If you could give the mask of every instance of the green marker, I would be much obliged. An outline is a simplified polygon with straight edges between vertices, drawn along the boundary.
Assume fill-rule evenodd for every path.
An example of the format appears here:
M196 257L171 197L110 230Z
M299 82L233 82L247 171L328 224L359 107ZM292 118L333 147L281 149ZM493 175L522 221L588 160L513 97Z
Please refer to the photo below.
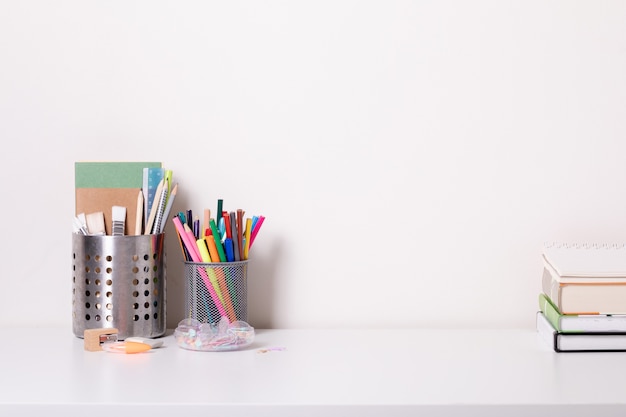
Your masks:
M223 205L223 199L218 199L217 202L217 208L216 221L216 225L219 225L222 217Z
M213 238L214 238L217 248L220 260L220 262L226 262L226 259L224 249L222 245L220 236L214 219L210 218L210 226L212 233Z

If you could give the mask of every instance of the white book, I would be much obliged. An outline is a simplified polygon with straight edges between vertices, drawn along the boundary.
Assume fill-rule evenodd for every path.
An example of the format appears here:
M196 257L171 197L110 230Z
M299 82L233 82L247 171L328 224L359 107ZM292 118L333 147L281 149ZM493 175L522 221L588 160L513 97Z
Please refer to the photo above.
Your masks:
M556 352L576 352L609 351L626 351L626 334L625 332L565 333L557 331L543 314L540 310L536 316L536 330L541 339L552 349Z
M576 244L552 243L544 245L542 255L544 266L558 283L581 283L585 282L608 283L626 282L626 244L608 244L604 243L588 244Z
M626 282L561 282L557 281L547 268L544 268L542 279L542 290L550 299L562 314L574 314L578 315L587 314L605 314L607 315L626 314Z

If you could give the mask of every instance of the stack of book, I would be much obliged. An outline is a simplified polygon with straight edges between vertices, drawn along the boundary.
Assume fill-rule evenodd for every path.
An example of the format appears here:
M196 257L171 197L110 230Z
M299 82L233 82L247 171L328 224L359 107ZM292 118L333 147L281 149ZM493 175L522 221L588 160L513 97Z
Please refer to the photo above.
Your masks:
M626 351L626 245L618 244L555 244L543 245L543 262L542 291L539 295L539 308L536 319L536 327L539 334L555 352L610 351Z

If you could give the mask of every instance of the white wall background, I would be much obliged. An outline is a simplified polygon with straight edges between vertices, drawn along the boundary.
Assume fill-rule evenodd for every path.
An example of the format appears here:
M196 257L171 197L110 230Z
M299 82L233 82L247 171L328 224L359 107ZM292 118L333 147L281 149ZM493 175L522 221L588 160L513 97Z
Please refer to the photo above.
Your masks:
M503 1L349 1L85 1L0 1L0 167L3 176L0 233L0 326L49 325L71 327L71 217L74 213L74 162L85 160L160 160L173 171L181 189L174 210L213 208L221 197L227 210L239 208L267 218L251 252L249 322L257 327L533 327L541 274L540 250L544 241L624 242L626 234L626 1ZM167 230L168 326L173 328L183 315L182 259L172 226Z

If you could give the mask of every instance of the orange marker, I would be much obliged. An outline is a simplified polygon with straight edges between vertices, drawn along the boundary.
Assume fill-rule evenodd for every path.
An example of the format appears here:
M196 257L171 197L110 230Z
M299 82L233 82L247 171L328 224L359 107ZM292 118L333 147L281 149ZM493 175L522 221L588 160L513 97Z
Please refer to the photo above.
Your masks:
M101 347L103 350L114 353L121 353L132 354L145 352L151 349L151 346L147 344L138 342L128 342L119 341L115 342L111 342L103 343Z
M212 262L220 262L219 253L217 248L216 243L212 236L210 232L208 232L205 241L207 244L208 249L211 261Z

